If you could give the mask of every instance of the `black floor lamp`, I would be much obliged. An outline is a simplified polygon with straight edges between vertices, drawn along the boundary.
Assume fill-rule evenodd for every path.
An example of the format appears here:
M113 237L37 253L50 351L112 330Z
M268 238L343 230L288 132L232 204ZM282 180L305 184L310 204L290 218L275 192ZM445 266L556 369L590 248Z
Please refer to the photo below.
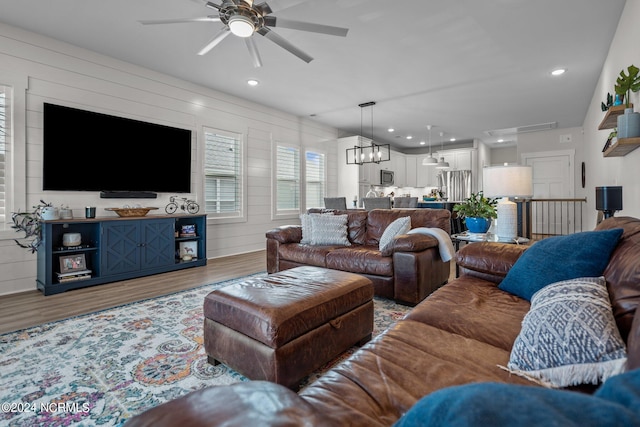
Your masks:
M603 212L605 219L613 217L615 212L623 209L622 192L622 186L606 186L602 187L596 187L596 210Z

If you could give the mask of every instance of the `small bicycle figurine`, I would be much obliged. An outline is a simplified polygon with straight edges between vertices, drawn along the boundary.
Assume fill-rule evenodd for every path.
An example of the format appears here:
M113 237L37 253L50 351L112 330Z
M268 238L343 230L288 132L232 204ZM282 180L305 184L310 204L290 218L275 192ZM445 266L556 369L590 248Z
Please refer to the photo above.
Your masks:
M170 202L166 205L165 209L166 213L171 214L175 213L179 206L182 211L186 211L191 214L196 214L199 210L199 205L193 200L185 198L180 198L181 202L180 206L176 201L178 196L170 196Z

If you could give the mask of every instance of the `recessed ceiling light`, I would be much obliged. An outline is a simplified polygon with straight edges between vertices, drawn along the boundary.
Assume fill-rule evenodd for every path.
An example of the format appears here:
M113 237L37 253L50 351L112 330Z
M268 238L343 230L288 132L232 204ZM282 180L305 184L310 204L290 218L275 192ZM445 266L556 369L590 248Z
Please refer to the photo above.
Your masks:
M407 140L411 140L413 137L410 135L406 137Z
M504 141L504 139L498 139L497 142L499 143L503 143Z
M420 145L424 145L427 143L424 141L420 141Z
M259 81L255 79L250 79L246 81L249 86L257 86L259 83Z
M388 128L388 132L393 132L396 130L393 128Z
M559 76L565 73L566 71L566 69L562 68L558 68L560 69L556 69L551 72L551 75L555 76Z
M456 140L456 138L450 138L450 142L455 142Z

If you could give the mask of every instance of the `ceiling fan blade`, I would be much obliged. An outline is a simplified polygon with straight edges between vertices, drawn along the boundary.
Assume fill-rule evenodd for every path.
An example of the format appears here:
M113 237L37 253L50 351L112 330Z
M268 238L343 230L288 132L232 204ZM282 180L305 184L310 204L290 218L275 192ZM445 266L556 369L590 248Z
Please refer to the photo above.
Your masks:
M261 14L263 17L272 13L273 12L270 6L265 2L264 2L254 6L254 9L258 10Z
M265 25L272 27L277 27L312 32L326 34L336 36L346 37L349 30L344 28L319 24L287 19L282 18L278 18L274 16L265 17Z
M231 34L228 27L226 27L213 37L198 53L198 55L204 55L207 53L223 40L230 34Z
M271 6L270 7L273 11L277 12L294 7L307 2L311 0L268 0Z
M297 48L280 36L266 27L263 27L257 31L259 33L286 50L308 63L312 61L313 58L301 50Z
M221 6L212 2L208 1L207 1L205 5L207 7L212 8L210 9L220 10Z
M248 37L244 39L249 52L252 59L253 64L255 68L258 68L262 66L262 62L257 47L253 38L254 37Z
M254 6L253 5L253 0L242 0L250 7Z
M219 22L220 18L216 17L208 16L207 17L187 18L162 19L160 20L142 20L138 22L144 25L166 24L179 23L202 22Z

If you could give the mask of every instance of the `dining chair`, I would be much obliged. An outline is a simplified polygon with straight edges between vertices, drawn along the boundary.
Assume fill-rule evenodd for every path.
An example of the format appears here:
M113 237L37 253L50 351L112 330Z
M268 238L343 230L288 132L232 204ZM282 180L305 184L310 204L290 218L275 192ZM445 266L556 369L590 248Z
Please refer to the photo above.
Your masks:
M369 198L365 197L361 200L363 201L363 205L366 210L379 209L391 209L391 197L373 197Z
M419 197L395 197L394 200L393 207L396 208L417 208L418 198Z
M325 197L324 200L324 204L326 209L345 210L347 209L346 202L346 197Z

